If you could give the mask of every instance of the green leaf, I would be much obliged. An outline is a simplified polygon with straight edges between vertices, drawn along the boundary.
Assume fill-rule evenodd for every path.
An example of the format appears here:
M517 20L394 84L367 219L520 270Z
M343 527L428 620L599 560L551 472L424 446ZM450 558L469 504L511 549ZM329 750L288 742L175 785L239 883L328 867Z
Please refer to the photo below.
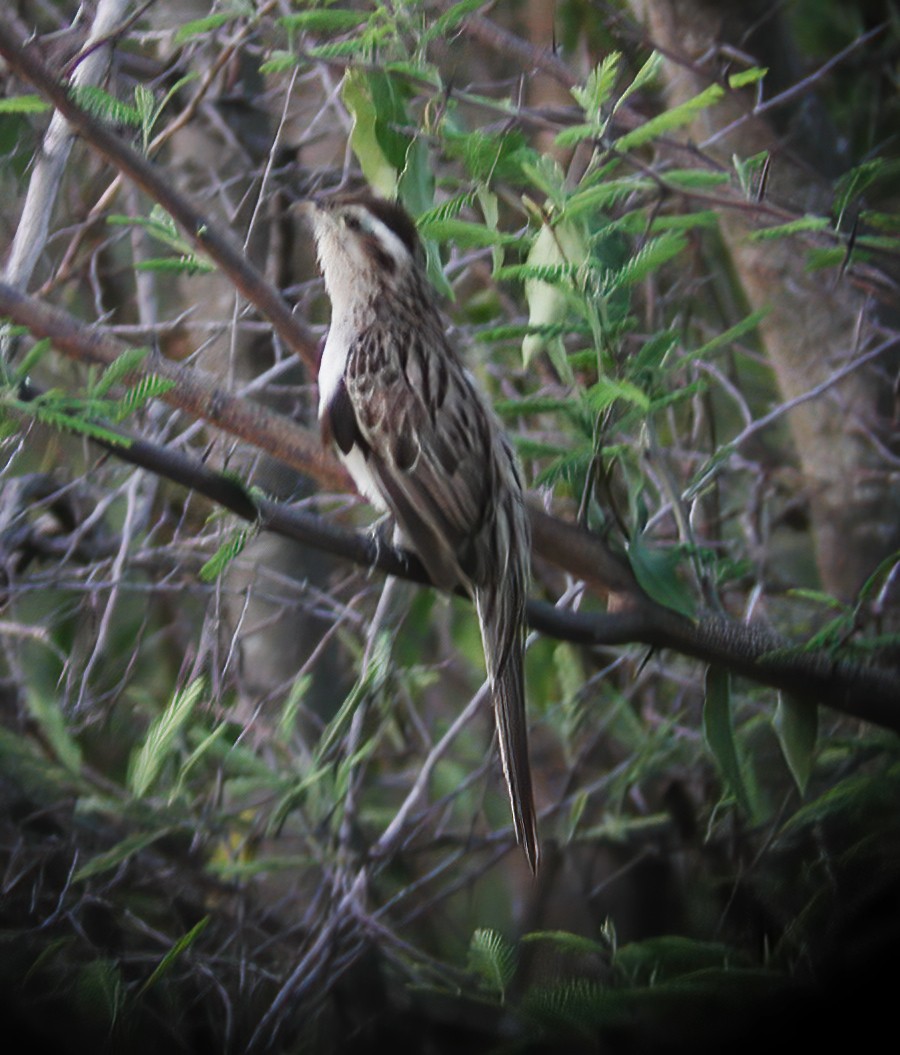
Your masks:
M586 139L593 138L597 138L599 134L597 128L592 124L577 124L569 127L561 131L555 136L554 145L563 149L567 149L577 145Z
M452 196L418 215L417 220L417 225L421 231L427 229L431 224L456 218L461 211L472 206L476 199L476 191L470 191Z
M350 145L370 186L383 196L390 198L394 196L405 151L400 161L388 156L378 132L379 114L375 104L370 78L363 70L349 69L345 75L342 87L342 99L353 120L350 136Z
M592 122L592 126L595 130L599 127L600 113L601 109L611 96L619 71L621 60L621 53L612 51L592 70L583 86L576 86L571 89L572 95Z
M0 114L16 114L43 113L52 107L40 96L35 94L27 94L0 99Z
M483 0L460 0L433 21L422 36L422 44L426 45L437 39L445 37L463 21L469 15L485 6Z
M69 733L65 716L59 703L55 696L46 695L37 688L31 687L26 696L28 709L32 717L38 724L60 763L72 774L80 774L82 763L82 749Z
M390 637L386 634L382 634L377 637L366 667L350 691L339 709L323 731L315 751L315 759L317 763L325 759L330 755L348 727L353 714L364 699L375 694L384 682L390 666Z
M661 135L668 133L689 123L703 110L713 105L723 97L725 89L714 83L693 98L650 119L639 127L621 136L615 143L615 147L619 152L624 152L647 143Z
M773 723L783 754L800 793L804 794L813 766L818 729L818 709L807 701L801 701L788 694L780 693Z
M660 936L626 944L617 949L615 965L618 971L626 975L629 984L658 984L665 980L686 976L705 969L725 966L734 959L735 951L723 943L699 940L678 935L660 935Z
M610 406L617 400L622 400L638 407L645 412L650 409L650 400L646 393L629 381L615 379L607 377L602 377L587 390L586 395L587 400L592 409L598 414Z
M205 915L192 928L178 939L165 955L138 992L138 996L143 994L157 983L169 970L180 955L190 948L207 927L211 920L211 915Z
M730 75L728 81L730 88L737 89L748 85L758 83L768 72L768 67L751 67L746 70Z
M751 198L755 195L758 185L758 181L761 177L769 158L769 153L765 150L745 159L741 159L736 154L731 157L742 190L746 197Z
M183 689L176 692L166 708L151 725L143 744L131 760L127 782L129 788L136 797L143 797L151 788L171 754L176 738L185 727L205 689L205 680L200 676Z
M93 383L89 385L89 395L95 398L101 398L109 392L112 387L122 382L127 375L140 369L149 353L149 348L145 347L127 349L105 368L99 378Z
M73 875L74 882L79 882L115 868L158 840L172 833L173 829L168 826L149 832L139 832L126 837L109 850L93 857Z
M125 1009L128 996L127 990L121 967L116 960L108 957L98 957L80 966L77 970L75 978L75 1000L74 1007L83 1009L82 1013L87 1012L92 1023L103 1022L108 1030L113 1031L121 1012Z
M817 798L800 808L786 822L782 831L786 832L809 825L818 824L832 817L858 818L888 810L894 817L898 793L897 778L900 773L895 765L888 773L882 772L854 774L840 781Z
M868 577L859 591L858 596L859 604L872 597L900 562L900 550L896 550L880 561L877 567Z
M573 400L566 398L534 396L520 399L499 401L493 405L496 413L502 416L531 415L569 410L573 409Z
M645 62L631 83L624 90L616 102L614 110L619 109L630 96L643 88L655 79L662 66L663 58L659 52L653 52Z
M56 403L51 393L44 393L39 399L28 402L15 401L10 404L22 413L35 419L43 424L61 431L69 432L95 439L103 443L115 446L128 447L132 442L130 438L114 431L109 426L82 416L89 411L85 405L78 405L77 401Z
M757 328L761 321L769 314L770 308L766 306L755 311L736 324L711 339L689 354L690 359L705 358L713 352L730 345Z
M134 108L138 115L142 136L143 148L146 149L157 113L155 96L152 91L143 85L137 85L134 90Z
M636 534L629 544L627 550L630 564L640 585L651 598L664 606L689 617L694 616L694 605L692 597L678 576L677 571L681 564L681 557L676 550L655 549L648 546L642 534Z
M212 273L215 269L215 265L193 254L184 255L179 258L155 258L142 260L134 265L135 270L147 272L183 274L189 276Z
M473 933L468 952L467 965L470 972L474 973L487 989L498 994L502 1002L506 990L514 975L516 966L515 948L495 930L480 928Z
M726 172L706 171L701 169L665 170L661 175L666 183L680 188L699 189L721 186L730 182L731 176Z
M231 535L219 548L213 556L207 560L201 568L199 574L201 581L206 582L212 582L216 580L233 560L243 551L249 541L258 534L258 526L254 524L246 527L237 528Z
M122 399L117 402L111 411L111 417L116 423L120 422L152 400L162 397L176 386L175 380L160 377L154 374L150 374L140 379L135 385L129 387Z
M182 25L175 34L175 44L180 45L195 37L215 30L238 17L236 12L221 12L192 20Z
M728 671L715 665L711 665L707 670L703 711L703 729L706 742L720 771L725 785L734 796L742 810L748 815L752 815L750 798L743 777L733 723L730 675Z
M52 341L48 338L43 338L36 341L23 358L16 364L15 375L17 379L23 380L27 379L34 368L52 346Z
M578 190L567 201L565 210L567 219L572 219L584 212L591 212L602 209L610 209L621 200L639 195L643 192L652 190L655 185L652 181L629 177L627 178L606 180L596 185L591 185Z
M680 342L680 333L675 330L662 330L645 342L633 358L631 365L631 371L633 375L639 377L644 374L652 375L662 367L666 358L672 350Z
M787 237L799 233L826 230L830 228L830 222L826 217L808 216L804 217L782 224L752 232L749 236L749 241L763 241Z
M482 247L503 244L517 243L519 239L514 235L508 235L496 230L492 230L484 225L457 219L448 218L420 222L419 229L424 236L432 237L441 242L452 241L462 248L473 247Z
M628 285L638 284L664 264L682 252L687 244L687 239L681 231L665 231L656 238L649 239L640 250L629 259L626 265L610 276L610 288L615 289Z
M105 90L95 85L82 84L72 87L72 98L86 111L106 122L130 126L140 126L141 116L137 108L123 102Z
M610 947L608 943L587 938L582 935L560 930L551 931L533 931L522 936L522 942L537 942L544 941L551 942L562 951L593 956L599 956L605 959L609 957Z
M264 75L277 74L293 69L301 64L301 59L292 52L284 50L277 49L270 52L268 59L260 65L259 72Z
M279 25L290 31L331 32L344 32L371 21L374 15L369 11L354 11L343 9L330 10L318 9L282 16L276 20Z
M842 217L848 206L875 182L886 176L895 176L900 166L897 160L890 162L883 158L873 158L862 163L840 177L836 185L833 206L833 212L837 219L837 226L840 226Z

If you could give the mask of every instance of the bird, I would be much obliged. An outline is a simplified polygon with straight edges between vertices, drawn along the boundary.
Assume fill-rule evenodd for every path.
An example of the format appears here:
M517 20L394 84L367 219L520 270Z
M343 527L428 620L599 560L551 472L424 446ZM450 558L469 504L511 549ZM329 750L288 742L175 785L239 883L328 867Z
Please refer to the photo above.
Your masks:
M478 616L495 717L502 768L508 791L515 834L533 874L537 874L540 852L528 746L524 677L525 611L530 579L530 531L518 459L494 412L447 335L437 295L424 270L422 248L414 220L399 203L365 192L313 196L299 206L310 226L332 313L318 372L318 415L323 442L333 445L360 493L379 511L391 515L403 543L419 557L435 586L449 592L461 586L473 601Z

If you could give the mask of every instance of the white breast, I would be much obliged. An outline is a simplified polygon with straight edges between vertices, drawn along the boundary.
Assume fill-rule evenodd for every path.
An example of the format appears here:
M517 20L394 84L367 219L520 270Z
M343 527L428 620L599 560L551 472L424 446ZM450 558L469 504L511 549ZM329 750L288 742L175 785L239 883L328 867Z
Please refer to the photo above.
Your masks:
M352 327L345 328L333 326L329 331L323 351L318 374L319 397L318 414L320 419L325 415L345 371L350 344L354 331ZM367 463L362 450L355 446L346 454L338 450L338 455L350 474L361 495L380 511L387 512L388 508Z
M319 418L321 418L332 399L345 370L352 334L347 330L341 332L343 328L332 326L328 332L320 363L318 376L319 398Z

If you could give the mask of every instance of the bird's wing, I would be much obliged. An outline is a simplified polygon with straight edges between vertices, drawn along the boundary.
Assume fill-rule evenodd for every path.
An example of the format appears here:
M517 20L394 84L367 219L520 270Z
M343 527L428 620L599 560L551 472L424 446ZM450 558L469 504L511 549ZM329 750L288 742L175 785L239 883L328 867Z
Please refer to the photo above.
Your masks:
M367 451L368 465L400 527L438 585L448 588L461 583L471 590L483 582L488 568L501 575L507 555L497 551L493 498L498 492L498 458L496 428L487 407L442 335L428 330L429 349L416 332L402 348L384 346L389 338L375 327L360 336L349 354L344 380Z

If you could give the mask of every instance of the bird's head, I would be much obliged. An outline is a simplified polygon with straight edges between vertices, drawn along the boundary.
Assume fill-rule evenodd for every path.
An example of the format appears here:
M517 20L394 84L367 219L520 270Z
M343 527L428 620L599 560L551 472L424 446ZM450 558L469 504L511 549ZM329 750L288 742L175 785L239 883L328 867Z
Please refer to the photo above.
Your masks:
M315 197L301 204L301 211L312 227L318 258L330 299L336 307L371 298L402 286L418 271L421 249L414 222L401 206L367 193L326 197Z

